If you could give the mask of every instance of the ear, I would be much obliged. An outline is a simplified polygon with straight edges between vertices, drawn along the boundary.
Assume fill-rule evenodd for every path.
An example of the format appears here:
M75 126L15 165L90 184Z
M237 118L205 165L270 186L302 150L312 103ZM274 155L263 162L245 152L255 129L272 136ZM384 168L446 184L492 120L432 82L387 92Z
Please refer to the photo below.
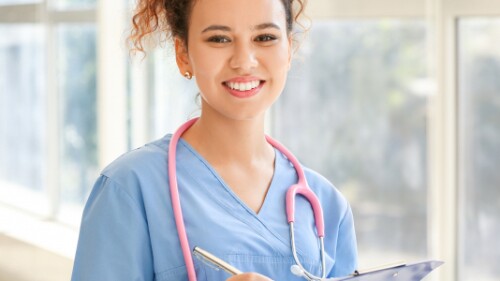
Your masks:
M192 72L191 66L189 62L189 57L186 45L184 41L179 38L175 37L174 41L176 56L176 62L178 66L180 72L183 77L186 71Z

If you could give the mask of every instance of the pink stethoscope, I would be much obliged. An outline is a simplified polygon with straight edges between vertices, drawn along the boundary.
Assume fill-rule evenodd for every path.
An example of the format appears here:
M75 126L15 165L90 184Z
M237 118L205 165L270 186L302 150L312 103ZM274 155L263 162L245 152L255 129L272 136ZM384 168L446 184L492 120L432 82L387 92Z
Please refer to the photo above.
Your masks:
M290 237L293 256L296 264L291 266L291 272L310 281L324 279L326 274L325 264L324 241L324 225L322 209L318 199L308 185L302 168L298 161L285 147L275 140L266 135L266 140L274 147L284 154L293 165L298 176L298 182L289 188L286 195L286 208L287 218L290 228ZM320 249L322 268L322 277L317 277L306 270L299 261L296 251L294 232L294 222L295 200L296 194L300 194L308 200L312 208L314 215L317 233L320 243ZM179 195L176 173L176 149L178 141L182 134L196 122L198 118L194 118L180 126L171 138L168 153L168 170L171 199L178 234L186 266L189 281L193 281L197 280L190 246L185 228Z

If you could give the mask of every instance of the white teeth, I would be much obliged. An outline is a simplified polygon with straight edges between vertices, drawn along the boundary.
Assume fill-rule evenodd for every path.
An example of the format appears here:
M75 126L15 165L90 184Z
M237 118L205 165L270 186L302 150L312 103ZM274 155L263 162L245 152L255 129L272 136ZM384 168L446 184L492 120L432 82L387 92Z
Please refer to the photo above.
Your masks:
M249 82L239 82L241 83L233 82L226 82L226 85L230 88L234 90L243 91L247 91L257 87L260 83L260 81L256 80Z

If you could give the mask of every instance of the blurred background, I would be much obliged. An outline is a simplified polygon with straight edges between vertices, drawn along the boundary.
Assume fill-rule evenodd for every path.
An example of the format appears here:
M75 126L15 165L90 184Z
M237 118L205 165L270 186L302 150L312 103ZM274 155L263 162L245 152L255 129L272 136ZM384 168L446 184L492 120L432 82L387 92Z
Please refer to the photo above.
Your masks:
M308 8L310 29L301 41L283 94L268 116L269 133L282 141L305 164L325 175L349 200L353 209L357 231L361 268L404 260L440 259L447 263L425 280L454 281L493 281L500 275L500 172L500 71L500 0L312 0ZM99 171L117 156L172 131L185 120L197 114L195 82L186 80L178 73L170 44L151 51L145 58L130 56L126 43L134 0L0 0L0 281L69 281L83 206Z

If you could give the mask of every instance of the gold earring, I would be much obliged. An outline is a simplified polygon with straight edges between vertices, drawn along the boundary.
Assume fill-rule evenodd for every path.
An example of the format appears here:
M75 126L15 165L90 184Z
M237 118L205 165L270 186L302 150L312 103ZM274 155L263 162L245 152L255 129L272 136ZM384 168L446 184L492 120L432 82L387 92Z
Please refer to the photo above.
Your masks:
M184 77L189 80L193 79L192 78L192 74L188 71L187 70L184 74Z

